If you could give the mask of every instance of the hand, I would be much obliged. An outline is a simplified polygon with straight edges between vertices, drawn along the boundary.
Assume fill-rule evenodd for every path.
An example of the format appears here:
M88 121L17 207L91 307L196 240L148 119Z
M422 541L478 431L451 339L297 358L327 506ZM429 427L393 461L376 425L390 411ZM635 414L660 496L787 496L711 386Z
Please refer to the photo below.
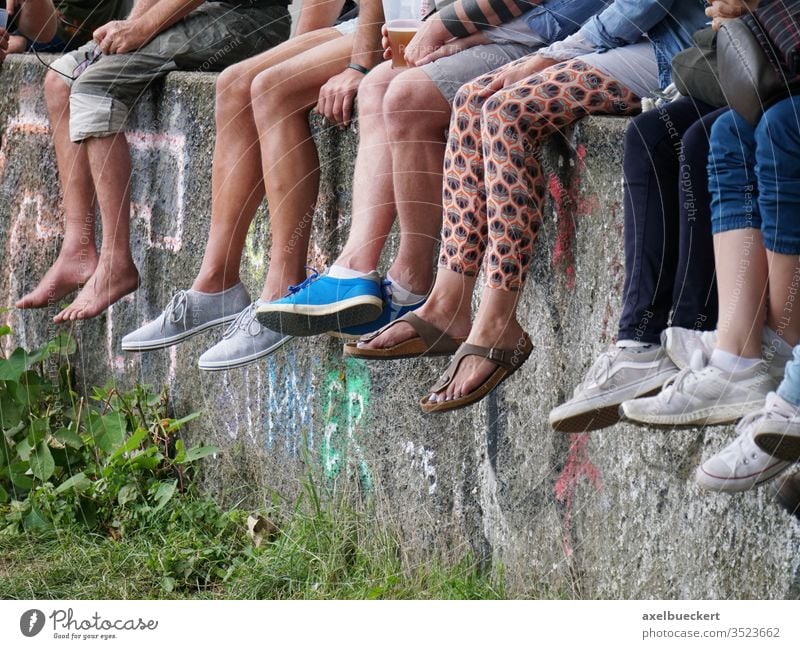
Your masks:
M94 31L93 37L104 54L120 54L130 52L138 49L149 42L153 36L138 19L128 19L126 20L112 21Z
M349 126L352 115L353 102L359 85L366 75L358 71L349 68L328 80L321 88L317 105L314 110L332 122L342 127Z
M466 37L452 39L420 60L416 65L421 66L434 61L440 58L446 57L480 44L487 44L491 42L483 31L479 31Z
M385 23L381 26L381 46L383 49L383 56L384 60L391 60L392 56L391 44L388 35L388 29Z
M404 54L405 59L408 64L413 67L420 65L422 61L428 57L444 45L448 41L452 39L452 35L445 28L441 20L437 15L422 23L419 30L405 49Z
M25 0L7 0L6 7L6 11L7 9L9 15L15 14L18 10L22 8L22 6L25 2Z
M758 4L758 0L709 0L710 6L706 8L705 12L708 17L712 18L712 28L717 31L725 20L737 18L754 10Z
M4 28L0 28L0 64L5 60L7 52L9 40L9 34Z
M520 81L536 74L559 62L536 54L524 58L515 64L509 66L502 72L496 75L491 84L486 89L495 92L503 88L508 87Z

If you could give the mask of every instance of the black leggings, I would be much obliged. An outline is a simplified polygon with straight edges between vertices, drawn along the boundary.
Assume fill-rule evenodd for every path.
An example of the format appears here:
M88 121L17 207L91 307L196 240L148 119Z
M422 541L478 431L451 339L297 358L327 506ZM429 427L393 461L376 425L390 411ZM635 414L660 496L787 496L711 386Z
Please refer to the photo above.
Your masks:
M625 136L624 170L625 277L623 310L619 325L618 339L658 344L661 332L669 325L704 330L715 330L718 310L710 216L710 198L707 179L708 135L713 121L727 109L718 110L697 100L684 98L637 116L630 125Z

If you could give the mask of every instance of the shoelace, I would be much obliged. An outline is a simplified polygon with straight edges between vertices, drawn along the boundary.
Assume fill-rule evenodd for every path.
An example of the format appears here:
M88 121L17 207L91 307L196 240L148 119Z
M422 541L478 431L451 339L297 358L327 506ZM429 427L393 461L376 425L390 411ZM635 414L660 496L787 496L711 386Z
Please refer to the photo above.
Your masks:
M579 384L575 390L576 394L589 385L594 384L599 386L604 384L608 380L613 362L620 349L615 346L601 353L589 370L584 381Z
M304 289L307 286L317 279L320 275L318 271L312 267L306 265L305 269L310 271L313 273L299 284L295 285L288 285L288 291L289 291L288 295L293 295Z
M683 391L685 385L688 386L693 384L700 380L701 376L708 368L705 364L706 358L699 348L692 353L689 366L685 368L665 383L661 393L664 397L666 403L670 402L674 395Z
M237 331L242 330L246 332L249 336L254 337L260 333L262 328L256 317L257 304L255 302L251 304L240 313L228 328L223 335L223 339L227 339L233 336Z
M168 304L165 310L165 316L162 322L162 332L168 320L172 323L176 323L182 321L183 326L186 327L186 319L188 312L188 293L184 290L179 290L173 297Z

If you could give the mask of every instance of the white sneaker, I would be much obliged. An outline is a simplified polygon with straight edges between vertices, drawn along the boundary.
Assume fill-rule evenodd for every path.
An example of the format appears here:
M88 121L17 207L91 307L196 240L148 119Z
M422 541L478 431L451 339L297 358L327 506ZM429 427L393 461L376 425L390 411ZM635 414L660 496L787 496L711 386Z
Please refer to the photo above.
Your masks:
M755 424L753 428L753 437L756 444L764 451L777 458L790 462L800 462L800 409L785 400L775 393L770 393L767 398L763 416Z
M661 341L666 353L675 365L682 370L690 365L690 360L697 349L701 350L704 360L704 365L709 360L717 342L717 331L703 331L679 327L669 327L661 333Z
M570 400L552 410L549 416L550 425L556 430L564 432L583 432L611 426L620 420L619 404L626 400L645 395L657 390L678 371L661 347L653 345L646 348L621 348L613 345L598 357L587 373L583 381L576 387Z
M770 394L764 407L749 414L740 421L736 428L737 436L731 443L701 465L696 472L696 481L702 487L710 490L728 492L739 492L749 490L774 478L791 466L791 463L776 458L760 449L754 441L753 435L754 431L766 417L770 417L774 404L770 404L770 398L777 395Z
M688 367L692 356L696 350L700 350L704 359L704 364L709 361L717 343L717 331L702 331L679 327L670 327L661 334L662 345L673 363L680 369ZM773 377L779 380L783 377L785 365L792 357L791 351L786 354L781 354L762 341L762 356L769 364L769 370Z
M698 349L692 358L691 365L683 370L667 383L659 394L653 397L625 401L621 406L625 417L631 421L659 426L698 426L733 422L744 415L761 407L767 394L776 387L776 382L769 373L765 360L744 371L730 373L710 365L701 368L702 356Z

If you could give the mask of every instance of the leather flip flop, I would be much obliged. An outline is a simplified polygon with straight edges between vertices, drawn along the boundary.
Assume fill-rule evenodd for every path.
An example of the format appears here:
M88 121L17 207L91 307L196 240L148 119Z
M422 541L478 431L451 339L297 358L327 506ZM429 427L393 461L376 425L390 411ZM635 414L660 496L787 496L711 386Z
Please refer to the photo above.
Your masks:
M439 380L420 401L420 405L424 413L442 412L453 410L468 406L481 400L500 384L518 370L529 357L532 351L533 346L528 334L523 334L522 344L511 350L505 350L490 348L464 343L459 348L447 369ZM498 366L479 387L468 394L455 399L442 402L430 402L429 398L431 394L441 391L449 385L457 373L461 361L468 356L478 356L489 360Z
M363 359L380 359L384 360L451 355L457 351L466 338L453 338L433 325L423 320L411 311L373 333L361 338L358 342L367 342L374 339L393 326L400 322L404 322L410 325L418 335L388 348L374 349L358 347L357 343L352 342L344 344L343 355Z

